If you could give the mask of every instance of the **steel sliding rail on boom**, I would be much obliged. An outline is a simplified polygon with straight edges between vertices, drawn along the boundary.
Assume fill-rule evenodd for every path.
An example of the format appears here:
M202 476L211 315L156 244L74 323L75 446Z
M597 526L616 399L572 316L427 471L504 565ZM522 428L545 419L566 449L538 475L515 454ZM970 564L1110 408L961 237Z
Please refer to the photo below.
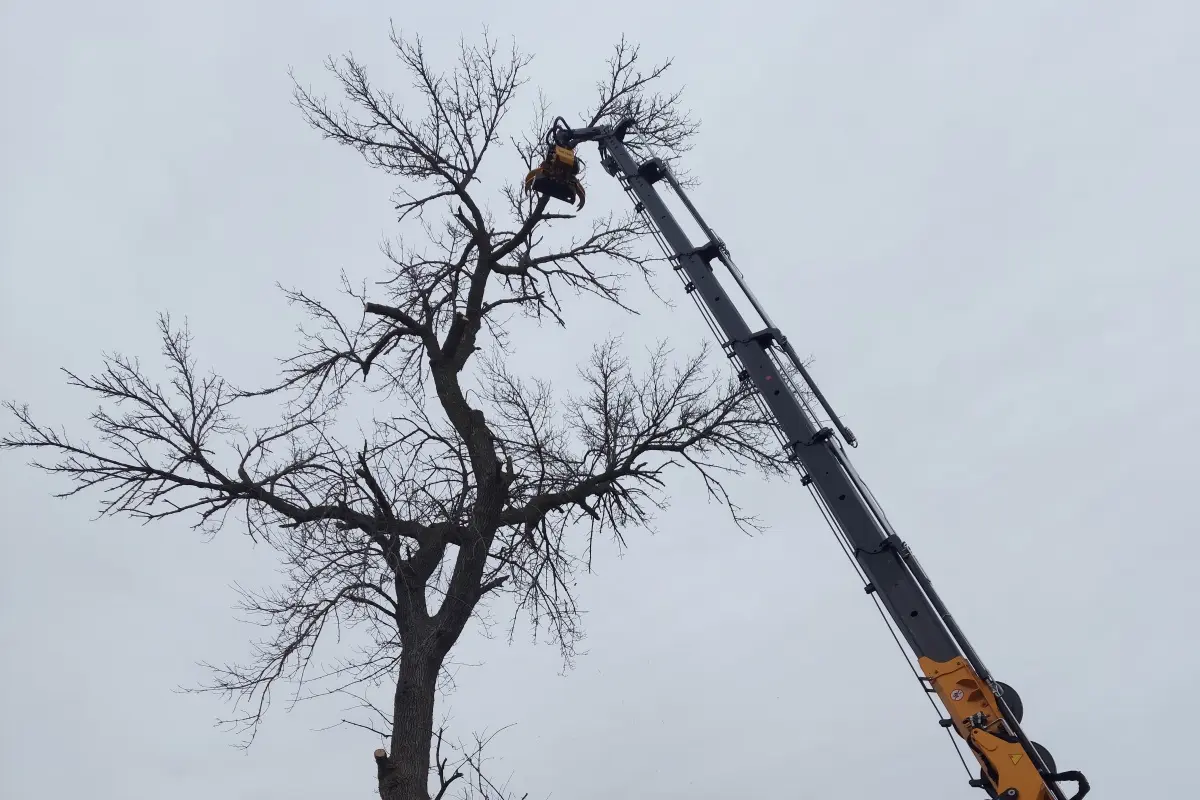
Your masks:
M571 130L559 119L546 138L549 150L545 163L527 176L526 188L569 200L579 188L574 148L585 141L597 142L605 171L617 178L652 227L694 298L722 338L726 353L740 365L740 378L751 383L775 421L791 456L803 469L802 482L812 489L835 530L863 573L867 594L873 594L917 660L923 689L938 698L948 714L940 723L960 735L981 765L980 777L970 783L992 796L1012 800L1082 800L1091 787L1079 771L1058 772L1048 750L1030 741L1021 727L1022 703L1011 688L994 680L935 590L910 548L898 537L864 482L853 469L837 435L853 447L858 443L817 388L793 349L753 296L725 246L699 214L665 162L655 157L639 164L622 141L633 123L627 119L616 125ZM663 181L676 194L708 240L698 246L692 242L655 188ZM714 273L713 261L723 264L764 324L759 330L751 328ZM817 401L834 427L825 427L804 396L806 391ZM1076 793L1069 797L1059 785L1060 780L1078 784ZM801 389L792 378L793 371L806 386Z

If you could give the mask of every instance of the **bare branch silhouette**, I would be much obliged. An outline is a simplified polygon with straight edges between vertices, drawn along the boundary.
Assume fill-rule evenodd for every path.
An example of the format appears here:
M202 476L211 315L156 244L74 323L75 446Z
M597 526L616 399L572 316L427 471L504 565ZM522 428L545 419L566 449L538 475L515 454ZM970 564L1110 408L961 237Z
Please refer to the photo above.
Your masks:
M481 741L466 752L474 783L442 757L434 720L435 695L450 653L469 620L499 598L554 638L569 664L582 629L574 588L601 537L621 546L665 505L672 473L690 470L745 530L756 525L727 495L723 478L746 467L777 474L787 463L749 386L708 368L706 354L678 356L664 343L649 349L645 366L635 368L617 338L600 343L579 371L581 391L555 392L549 384L516 374L507 358L514 314L566 324L570 294L624 306L630 279L648 280L654 266L643 222L633 213L580 220L511 183L489 192L480 176L486 158L503 151L515 177L534 164L551 111L540 96L529 130L517 137L504 132L530 58L485 36L477 45L462 43L449 70L439 71L419 38L392 33L394 51L413 83L404 97L378 88L352 56L328 63L348 105L338 105L296 84L295 101L311 126L399 181L395 209L411 235L383 247L387 274L370 289L343 276L342 291L362 309L350 318L300 288L283 291L306 318L297 350L281 362L280 376L262 387L242 390L196 365L187 329L160 318L163 367L153 370L122 354L108 355L95 376L68 375L68 383L100 402L91 420L99 441L80 441L38 422L25 406L10 405L17 427L0 445L34 454L37 466L66 480L64 497L95 489L102 514L152 521L184 515L198 528L214 532L236 517L250 536L278 552L284 575L276 586L242 592L241 610L266 630L248 663L211 665L213 680L205 689L227 694L234 707L230 723L251 741L277 689L290 691L290 702L339 692L361 699L370 721L346 720L389 740L377 754L379 789L384 800L440 800L457 780L477 797L502 798L506 790L480 778ZM629 147L669 155L685 152L695 132L678 92L658 90L670 62L642 71L637 48L621 41L585 122L631 115L638 121ZM254 403L275 403L281 413L273 426L249 429L234 412ZM353 417L348 397L363 390L382 394L370 421ZM391 694L390 708L378 708L358 693L381 687ZM488 200L497 200L505 213L494 218Z

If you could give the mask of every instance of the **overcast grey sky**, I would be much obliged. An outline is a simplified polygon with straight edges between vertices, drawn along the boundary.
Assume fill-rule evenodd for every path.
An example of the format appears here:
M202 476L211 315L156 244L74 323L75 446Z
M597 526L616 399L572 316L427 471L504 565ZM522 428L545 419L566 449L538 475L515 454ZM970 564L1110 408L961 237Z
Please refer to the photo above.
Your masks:
M332 293L339 268L364 277L380 265L379 238L391 232L390 183L307 128L290 102L287 67L320 87L324 56L354 49L381 83L405 84L387 50L388 17L442 49L483 23L538 55L530 73L564 112L588 102L610 45L625 31L653 58L672 56L703 131L685 166L704 182L693 196L768 306L862 442L854 460L994 671L1022 691L1030 734L1094 781L1095 797L1180 797L1195 788L1191 769L1198 670L1193 451L1200 445L1195 374L1200 331L1196 203L1200 199L1199 8L1194 2L941 2L535 3L7 3L0 10L0 204L0 396L31 402L41 417L82 432L91 401L65 388L58 367L89 371L105 349L156 357L155 312L188 317L202 358L244 384L269 374L298 322L273 286L276 281ZM743 480L738 497L772 526L761 538L744 538L686 482L654 538L636 537L626 559L604 558L586 585L588 655L561 677L555 649L466 636L459 690L446 707L461 732L517 723L496 742L497 768L532 798L975 797L919 688L805 493ZM0 459L4 508L0 633L0 797L115 800L369 797L374 789L370 734L316 730L339 717L340 703L277 710L249 755L210 723L226 709L218 699L172 692L203 677L194 662L239 657L252 630L233 620L231 583L268 584L273 560L232 531L205 543L180 524L143 528L122 519L93 524L94 498L53 501L57 484L10 455ZM624 323L631 336L698 341L705 332L694 309L682 303ZM541 341L540 368L568 374L599 331L583 324ZM613 187L594 186L590 206L621 202Z

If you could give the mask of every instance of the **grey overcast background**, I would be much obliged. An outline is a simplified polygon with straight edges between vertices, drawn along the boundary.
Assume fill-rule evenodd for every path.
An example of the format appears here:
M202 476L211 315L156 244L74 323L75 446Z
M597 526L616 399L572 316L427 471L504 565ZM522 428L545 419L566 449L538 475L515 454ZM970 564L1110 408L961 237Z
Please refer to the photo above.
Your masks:
M289 65L305 83L324 88L323 57L353 49L381 84L408 89L386 44L389 17L443 55L483 25L537 54L530 75L566 114L587 103L610 46L626 31L653 60L670 56L703 130L685 166L704 182L693 195L862 443L854 459L994 670L1023 693L1028 728L1065 766L1085 769L1098 797L1182 797L1193 792L1197 611L1194 487L1197 426L1199 115L1200 9L1194 2L655 2L67 3L6 1L0 19L2 396L30 402L42 418L83 432L91 400L65 388L59 366L89 371L105 349L137 354L156 365L155 312L188 317L202 360L244 383L271 375L298 322L274 282L334 293L339 268L365 278L381 265L378 242L394 232L387 179L308 129L290 103ZM555 648L465 636L458 691L445 707L460 734L517 723L496 741L494 767L530 798L819 797L965 798L976 795L903 660L814 508L798 487L741 480L734 488L772 527L764 536L745 538L685 480L654 536L633 536L627 557L604 556L584 589L590 635L577 669L561 676ZM253 630L234 620L232 583L269 584L274 561L232 530L205 543L180 523L144 528L123 519L92 523L96 498L55 501L53 482L10 453L0 458L3 507L0 793L6 800L87 796L98 800L371 797L373 737L354 729L318 730L341 717L342 702L277 709L248 755L211 722L227 709L218 698L174 692L204 677L194 662L240 657ZM673 312L641 297L642 317L626 320L581 301L568 331L524 334L516 361L565 380L605 325L623 326L632 341L668 335L689 347L706 335L695 309L681 301ZM623 201L596 169L589 203L598 209Z

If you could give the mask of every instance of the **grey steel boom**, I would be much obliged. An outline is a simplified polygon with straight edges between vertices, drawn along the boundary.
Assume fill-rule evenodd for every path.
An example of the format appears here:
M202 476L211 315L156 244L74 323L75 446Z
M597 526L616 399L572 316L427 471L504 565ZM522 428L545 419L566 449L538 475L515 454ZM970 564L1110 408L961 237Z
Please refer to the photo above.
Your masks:
M623 142L633 120L613 125L572 130L560 117L546 136L546 160L526 178L526 188L567 202L584 201L575 147L591 140L599 146L602 167L619 181L649 224L730 357L738 365L740 378L750 383L777 424L784 447L802 471L801 483L807 486L864 577L866 593L873 595L917 661L918 677L926 693L936 696L947 713L939 722L962 737L980 765L980 775L969 782L992 796L1011 800L1082 800L1091 787L1079 771L1058 772L1049 751L1028 739L1021 726L1023 706L1013 689L994 679L949 612L907 544L897 536L869 489L853 468L841 442L857 447L853 433L840 421L787 340L750 291L724 243L700 215L665 161L654 157L639 164ZM697 244L690 239L656 188L663 183L678 197L707 239ZM721 283L713 263L724 266L762 325L751 326ZM1077 792L1069 797L1058 784L1063 781L1077 783Z

